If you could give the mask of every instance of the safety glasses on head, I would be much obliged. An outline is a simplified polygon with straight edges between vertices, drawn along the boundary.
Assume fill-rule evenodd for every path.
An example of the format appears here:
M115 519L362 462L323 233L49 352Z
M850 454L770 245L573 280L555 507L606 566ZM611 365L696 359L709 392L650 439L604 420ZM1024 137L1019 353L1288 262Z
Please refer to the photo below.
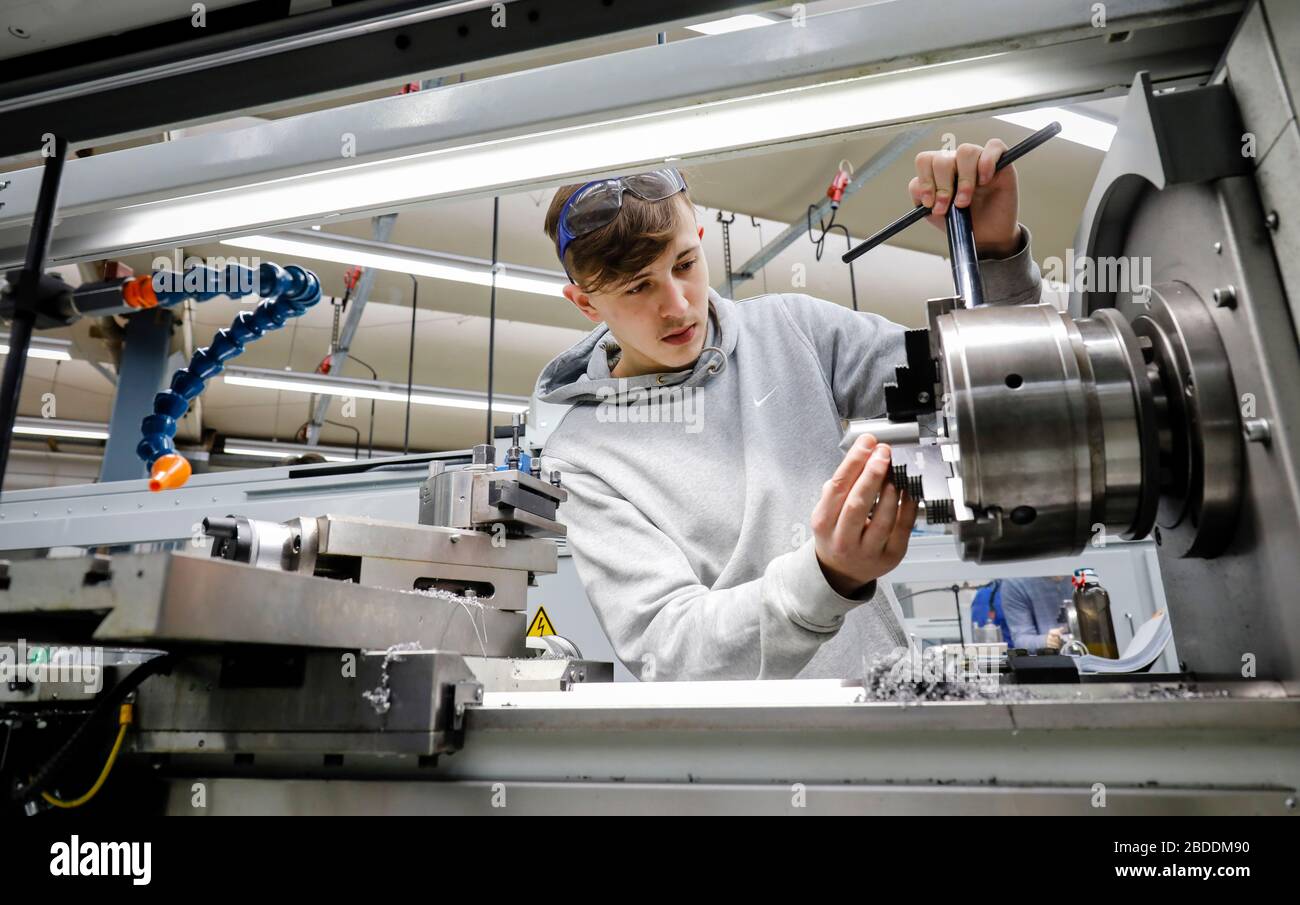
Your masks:
M624 192L630 192L645 201L654 202L664 200L687 188L686 182L678 170L670 167L650 172L586 183L571 195L562 208L558 219L557 242L557 254L568 276L565 254L571 242L613 222L621 212Z

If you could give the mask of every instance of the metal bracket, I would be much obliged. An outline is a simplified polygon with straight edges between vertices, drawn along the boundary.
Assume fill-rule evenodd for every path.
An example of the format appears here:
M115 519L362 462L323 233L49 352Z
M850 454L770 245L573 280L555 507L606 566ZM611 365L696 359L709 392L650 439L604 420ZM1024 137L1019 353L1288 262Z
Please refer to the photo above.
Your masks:
M481 704L483 700L483 684L474 680L459 680L450 687L451 717L451 730L458 732L463 731L464 725L464 715L466 706Z
M1108 151L1086 204L1074 244L1082 256L1097 260L1120 256L1133 214L1148 189L1163 189L1172 184L1202 182L1252 173L1251 160L1240 153L1241 119L1231 88L1225 83L1155 95L1149 72L1139 71L1131 87L1117 134L1124 137ZM1070 292L1069 310L1074 317L1087 316L1100 308L1116 307L1115 291Z

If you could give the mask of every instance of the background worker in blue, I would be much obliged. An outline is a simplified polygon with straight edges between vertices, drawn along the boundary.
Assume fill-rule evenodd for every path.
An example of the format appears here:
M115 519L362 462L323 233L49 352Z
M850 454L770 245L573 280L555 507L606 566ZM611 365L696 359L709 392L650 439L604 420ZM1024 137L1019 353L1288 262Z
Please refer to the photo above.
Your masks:
M973 626L982 626L992 623L999 629L1002 639L1009 647L1013 646L1011 633L1003 610L1001 598L1001 579L996 579L979 588L972 602L971 609L971 618Z
M1062 645L1062 636L1066 629L1060 617L1061 605L1073 597L1073 588L1070 576L1051 576L1053 577L1005 579L1001 584L1000 595L1003 612L1010 630L1013 646L1033 652L1042 649L1059 650Z

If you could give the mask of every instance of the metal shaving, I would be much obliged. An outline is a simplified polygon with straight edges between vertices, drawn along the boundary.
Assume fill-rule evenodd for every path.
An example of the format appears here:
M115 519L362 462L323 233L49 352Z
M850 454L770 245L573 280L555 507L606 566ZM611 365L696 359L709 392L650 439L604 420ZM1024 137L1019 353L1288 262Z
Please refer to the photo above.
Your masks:
M1200 691L1194 686L1182 682L1175 685L1143 685L1133 688L1129 694L1132 698L1142 700L1192 700L1232 696L1227 688L1222 688L1205 691Z
M474 590L467 590L463 596L446 590L429 588L431 589L399 589L401 593L412 594L446 600L458 604L470 619L476 638L479 641L483 657L488 657L487 646L488 641L486 615L484 611L485 605L478 599L477 594ZM479 614L479 619L475 620L474 613L476 609Z
M985 675L974 679L965 679L951 670L945 671L934 656L912 654L902 648L863 664L865 668L863 702L876 703L918 704L926 702L989 701L1020 700L1030 696L1025 688L1000 686L996 674Z
M467 598L452 592L440 589L431 588L429 589L397 589L401 593L418 595L428 597L432 597L449 600L457 602L463 602Z
M967 678L926 651L918 655L900 648L865 665L864 695L858 700L863 703L893 703L911 705L931 702L981 701L991 703L1027 701L1063 701L1059 694L1046 695L1030 686L1003 683L995 673ZM1196 700L1231 697L1231 692L1226 687L1202 691L1188 683L1147 684L1136 682L1130 686L1116 686L1107 689L1108 694L1091 699L1101 702L1107 700ZM1088 695L1079 687L1072 696L1079 700Z
M377 715L385 715L391 707L391 698L389 666L393 661L401 659L401 653L421 649L421 645L415 642L404 642L391 646L385 650L385 655L380 667L380 684L374 689L361 692L362 696L374 709Z

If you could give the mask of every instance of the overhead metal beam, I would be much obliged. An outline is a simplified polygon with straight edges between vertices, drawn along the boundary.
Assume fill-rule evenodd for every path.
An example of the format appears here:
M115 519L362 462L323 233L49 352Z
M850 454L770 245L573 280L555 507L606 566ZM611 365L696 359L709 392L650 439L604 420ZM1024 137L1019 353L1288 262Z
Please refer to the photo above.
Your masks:
M1161 42L1158 34L1179 23L1240 14L1245 0L1116 0L1108 5L1107 28L1093 28L1073 3L1045 2L1026 7L1021 0L993 0L955 8L944 0L910 0L905 4L882 4L809 17L804 27L780 25L654 46L310 113L253 127L69 160L65 168L60 211L66 215L89 207L153 201L187 192L285 177L322 168L363 163L576 124L845 78L883 73L1006 51L1008 44L1020 51L1095 38L1094 56L1114 56L1133 41L1110 41L1142 27L1139 43L1146 53L1161 51L1188 35L1172 32ZM12 183L1 195L0 224L30 217L35 204L39 167L5 174ZM356 135L356 157L345 158L341 144L344 134ZM600 92L572 90L578 85L601 85Z
M0 133L0 158L36 153L46 132L56 134L75 144L124 137L293 100L318 97L342 90L463 70L471 63L490 60L498 66L547 48L579 46L605 36L641 31L650 38L665 26L711 19L740 9L776 6L751 0L657 0L653 3L597 0L506 0L503 22L494 0L458 0L436 3L425 0L362 0L221 32L215 25L232 11L212 10L213 29L195 27L171 33L145 49L87 62L74 46L34 56L28 75L4 79L0 89L0 111L7 127ZM187 20L191 18L190 3L177 6ZM25 61L20 56L4 66L17 69Z
M305 500L311 514L335 513L414 523L418 520L418 486L428 475L428 461L442 460L450 465L470 462L470 450L363 459L358 463L260 467L195 474L184 486L162 493L148 491L147 480L54 486L6 492L0 504L0 551L60 546L118 545L184 539L188 545L198 523L208 516L237 512L245 517L281 521L302 515Z
M329 216L389 211L439 198L471 198L556 184L574 176L661 162L668 155L691 161L716 159L767 145L823 140L832 135L1122 92L1140 67L1157 81L1198 77L1212 70L1244 2L1237 0L1115 0L1107 5L1107 27L1094 28L1073 3L1025 4L1011 0L954 6L941 0L911 0L906 4L881 4L810 17L803 28L781 25L655 46L299 116L239 131L205 135L68 162L61 222L50 251L53 261L71 261L318 221ZM0 264L20 256L36 190L33 171L14 172L0 223ZM524 155L529 166L486 168L482 161L558 134L584 151L547 158ZM708 121L727 115L764 125L761 133L741 141L707 135ZM817 120L792 125L762 112L772 105L807 102L821 111ZM611 121L645 130L649 139L600 145ZM891 90L888 108L865 102L866 93ZM357 158L340 156L340 136L354 138ZM771 94L777 89L811 85L800 92ZM601 91L574 91L574 85L601 85ZM628 117L657 110L661 117Z
M107 440L99 478L104 482L139 479L147 474L146 464L135 452L140 439L140 422L145 415L151 413L155 395L166 386L168 375L169 351L175 315L171 309L157 308L140 312L128 318Z
M847 199L894 162L928 132L928 128L909 130L893 138L880 150L855 170L853 177L844 190L843 199ZM733 286L754 279L766 265L807 232L806 222L794 222L765 245L731 275ZM830 211L831 199L824 194L814 205L810 216L820 220Z

